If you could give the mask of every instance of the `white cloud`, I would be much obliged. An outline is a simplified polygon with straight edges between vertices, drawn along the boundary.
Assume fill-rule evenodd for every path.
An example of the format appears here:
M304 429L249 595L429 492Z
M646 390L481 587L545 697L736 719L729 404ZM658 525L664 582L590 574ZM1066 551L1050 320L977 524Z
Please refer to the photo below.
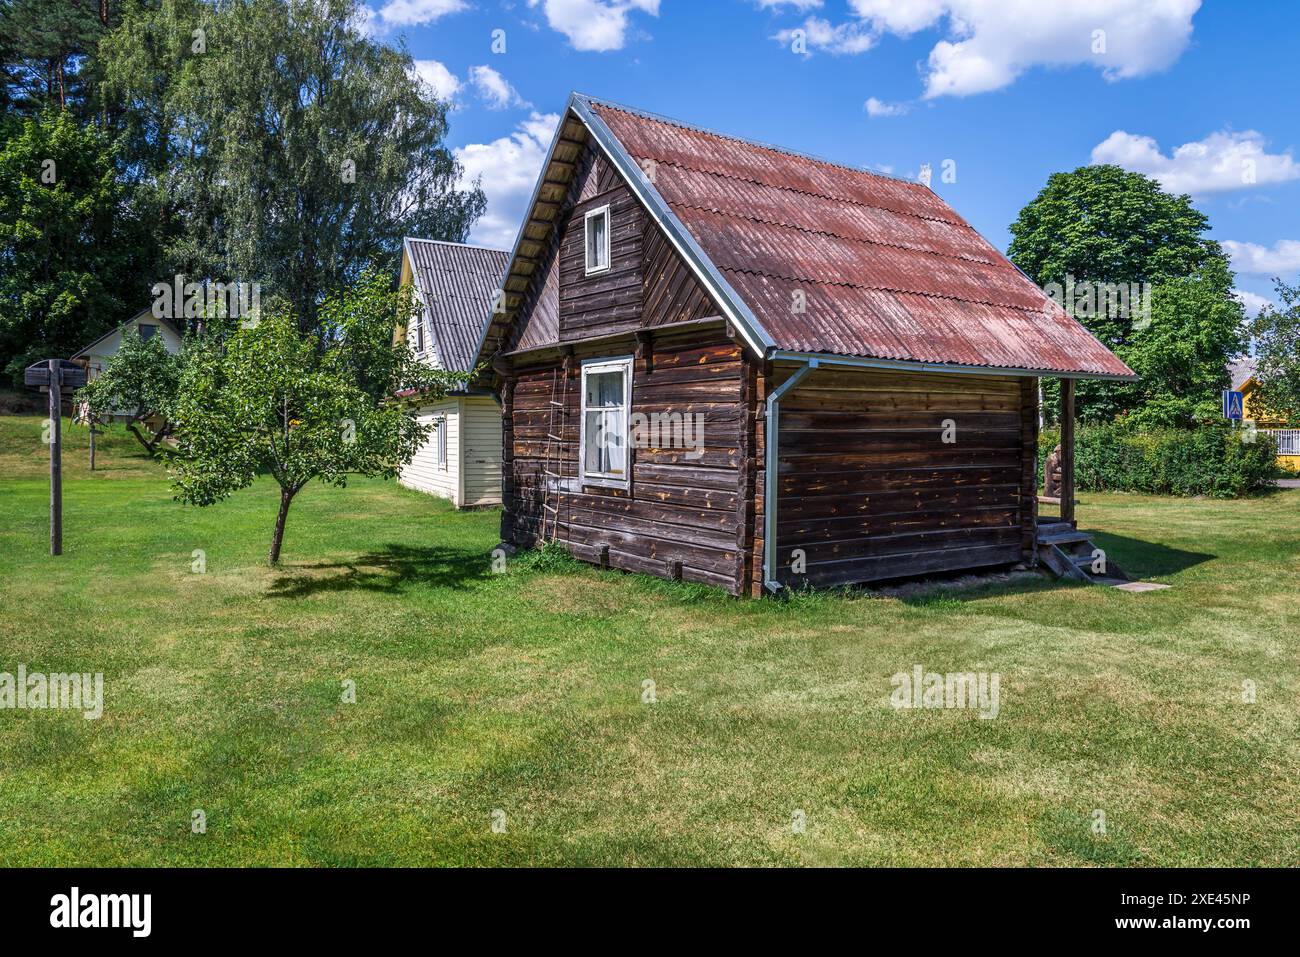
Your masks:
M875 44L875 38L863 24L851 21L834 26L827 20L813 16L807 18L802 27L780 30L773 38L808 57L814 49L834 54L854 54L864 52ZM795 44L802 39L802 49Z
M414 60L414 69L417 77L431 88L439 99L452 100L461 87L461 81L441 62L434 60Z
M532 106L520 96L515 88L509 84L499 72L487 65L480 65L469 68L468 81L472 84L480 98L484 100L489 109L499 110L512 106Z
M1247 318L1254 319L1264 308L1273 308L1275 304L1268 298L1249 291L1239 289L1234 291L1234 296L1244 305Z
M823 0L754 0L760 9L779 9L788 6L799 12L803 12L811 9L820 8L823 4Z
M379 15L372 7L362 5L357 7L353 15L352 24L364 37L373 38L380 32Z
M874 26L881 31L905 36L936 24L950 5L943 0L850 0L850 7L859 18L872 21ZM1047 4L1051 0L1040 0Z
M908 112L908 106L903 103L891 103L882 101L875 97L869 97L863 106L870 117L890 117L903 115Z
M629 25L629 12L638 11L657 17L659 9L659 0L529 0L529 7L542 6L549 26L565 35L572 47L581 51L600 52L620 49L624 46Z
M451 13L459 13L470 8L464 0L391 0L379 9L384 23L392 23L396 26L418 26L422 23L430 23Z
M519 225L526 212L524 208L532 193L560 117L555 113L541 114L534 112L509 135L484 144L472 144L453 150L463 169L462 189L479 177L488 202L485 215L476 223L470 238L474 242L507 249L513 244Z
M932 47L925 69L925 97L970 95L1003 88L1032 67L1093 65L1110 81L1139 76L1169 67L1182 54L1192 33L1192 19L1202 0L849 0L855 19L835 27L823 20L818 23L835 36L853 38L853 43L814 44L809 29L809 45L839 53L864 52L884 33L905 37L927 29L946 29L947 36ZM776 37L786 43L791 32L785 29Z
M1300 178L1300 165L1289 153L1270 154L1265 151L1266 139L1256 131L1213 133L1202 140L1177 146L1169 156L1163 155L1155 139L1117 130L1092 150L1092 163L1110 163L1152 176L1171 192L1200 195L1288 181Z
M1270 248L1255 243L1226 240L1221 243L1231 260L1233 269L1242 273L1267 276L1280 276L1300 272L1300 240L1279 240Z
M418 25L432 22L444 16L468 9L468 5L462 0L391 0L379 10L379 15L386 24L404 26Z

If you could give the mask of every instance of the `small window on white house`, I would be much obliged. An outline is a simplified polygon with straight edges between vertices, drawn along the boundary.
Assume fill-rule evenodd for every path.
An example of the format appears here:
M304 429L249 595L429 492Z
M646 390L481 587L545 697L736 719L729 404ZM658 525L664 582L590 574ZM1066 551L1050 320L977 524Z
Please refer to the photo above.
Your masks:
M584 482L625 486L628 481L628 427L631 390L632 358L594 360L584 364L582 371L581 445L580 458Z
M436 421L436 463L438 468L445 470L448 466L447 447L448 416L442 415Z
M158 325L139 323L137 327L140 339L146 341L158 333Z
M415 319L415 349L418 354L423 355L425 351L425 342L423 320L417 315Z
M608 205L585 213L585 272L589 274L605 271L610 268L610 214Z

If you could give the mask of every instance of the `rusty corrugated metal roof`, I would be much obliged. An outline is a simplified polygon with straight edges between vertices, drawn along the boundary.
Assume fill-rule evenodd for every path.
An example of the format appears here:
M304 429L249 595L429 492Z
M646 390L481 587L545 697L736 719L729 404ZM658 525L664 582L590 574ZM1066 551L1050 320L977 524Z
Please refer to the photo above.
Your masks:
M509 254L505 250L442 241L408 238L405 243L420 300L425 308L425 318L439 361L445 369L468 372L473 369L484 330L490 319L494 295L500 287Z
M653 188L759 322L777 349L899 361L1107 376L1135 377L1129 368L1044 293L925 185L839 165L692 127L621 106L583 98L590 110L642 170Z

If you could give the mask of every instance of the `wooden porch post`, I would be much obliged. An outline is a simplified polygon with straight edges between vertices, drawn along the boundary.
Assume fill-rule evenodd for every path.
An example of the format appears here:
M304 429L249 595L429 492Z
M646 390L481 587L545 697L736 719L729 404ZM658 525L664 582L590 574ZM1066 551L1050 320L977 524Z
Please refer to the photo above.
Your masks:
M1062 379L1061 384L1061 469L1060 510L1061 520L1075 526L1075 383L1073 379Z

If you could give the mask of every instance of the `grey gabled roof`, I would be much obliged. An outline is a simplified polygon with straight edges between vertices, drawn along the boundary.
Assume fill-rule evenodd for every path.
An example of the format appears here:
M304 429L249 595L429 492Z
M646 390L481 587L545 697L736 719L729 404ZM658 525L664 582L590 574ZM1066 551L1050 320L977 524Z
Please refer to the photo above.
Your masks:
M1257 365L1254 359L1244 357L1228 362L1227 367L1231 380L1231 389L1240 390L1245 383L1256 375Z
M491 314L495 295L500 287L508 256L506 251L488 247L434 240L407 238L404 245L412 270L413 279L438 359L444 368L454 371L470 371L474 367L480 341Z

